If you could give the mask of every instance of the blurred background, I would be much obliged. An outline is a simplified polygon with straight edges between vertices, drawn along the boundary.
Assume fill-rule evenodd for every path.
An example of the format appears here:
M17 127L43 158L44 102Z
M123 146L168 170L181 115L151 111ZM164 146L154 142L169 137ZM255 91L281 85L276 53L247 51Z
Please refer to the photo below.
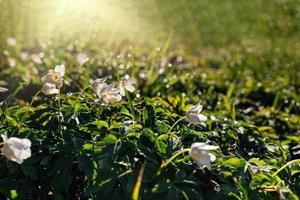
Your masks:
M271 80L281 76L286 76L288 81L297 80L300 75L299 71L300 59L300 0L254 0L250 2L245 0L188 0L156 0L142 1L124 0L120 1L114 0L0 0L0 49L2 53L7 47L6 37L15 37L19 46L23 48L32 48L41 42L45 43L49 41L64 46L64 44L90 42L94 45L107 45L119 48L123 46L136 45L142 47L150 53L153 48L168 46L168 51L179 51L184 57L194 56L199 64L214 68L232 69L235 75L239 73L245 75L244 69L249 70L260 81L267 77ZM270 70L278 72L270 74Z
M171 45L193 52L199 52L200 49L209 47L214 48L227 47L231 45L244 46L251 48L267 49L274 48L287 52L299 52L300 0L254 0L250 2L245 0L238 1L234 0L191 0L187 1L183 0L159 0L141 1L125 0L121 1L115 0L0 0L0 33L1 49L5 47L6 37L13 36L24 45L31 45L38 41L49 39L65 39L65 36L81 37L87 40L93 40L118 43L125 41L144 44L158 45L165 42L171 36Z

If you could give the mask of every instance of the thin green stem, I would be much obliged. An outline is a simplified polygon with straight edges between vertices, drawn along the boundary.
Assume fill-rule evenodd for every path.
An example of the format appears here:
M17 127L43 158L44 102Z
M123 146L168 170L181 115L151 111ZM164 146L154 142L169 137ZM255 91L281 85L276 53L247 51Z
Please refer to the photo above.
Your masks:
M160 176L160 175L167 166L177 157L182 154L190 151L190 148L186 148L184 149L183 149L177 152L166 161L167 162L162 163L156 174L156 176Z
M58 112L59 116L60 119L61 116L59 115L62 115L61 110L61 91L59 87L58 89L58 106L59 114ZM61 139L64 145L64 139L63 132L59 127L59 131L61 135Z
M58 101L59 111L61 106L60 100L62 98L60 97L61 93L60 87L58 90Z
M186 116L184 116L180 118L172 125L173 126L169 129L168 134L169 135L174 127L182 120L186 118Z
M33 97L31 103L30 102L29 107L32 107L33 102L35 101L37 97L41 92L41 90L39 90Z
M130 96L128 92L128 91L125 90L125 94L128 101L132 116L132 117L135 122L136 117L135 119L135 113L132 101Z
M272 174L272 176L275 176L287 167L292 164L299 163L300 163L300 159L297 159L290 161L284 165L282 167Z
M77 99L81 96L82 96L84 91L89 88L93 86L90 85L88 86L87 86L81 90L78 96L77 95Z

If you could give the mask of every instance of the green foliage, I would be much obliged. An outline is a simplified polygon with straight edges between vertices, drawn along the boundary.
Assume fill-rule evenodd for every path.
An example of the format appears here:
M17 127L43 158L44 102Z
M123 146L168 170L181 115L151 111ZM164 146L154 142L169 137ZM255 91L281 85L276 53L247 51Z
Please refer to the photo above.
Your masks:
M20 52L11 53L19 62L13 70L5 64L0 74L0 79L8 82L9 93L1 93L0 133L12 137L27 138L32 141L32 156L20 165L10 161L1 156L0 165L0 194L3 198L20 199L130 199L141 168L145 166L139 193L140 199L288 199L298 199L300 188L299 165L295 164L274 175L279 168L289 161L299 158L300 102L299 90L300 80L293 76L293 70L285 70L288 76L273 80L274 73L262 80L261 75L265 71L258 67L252 70L238 70L229 66L231 61L221 62L223 66L213 68L205 65L200 67L189 66L182 58L168 59L166 65L161 64L165 57L157 52L149 55L139 50L118 49L114 52L109 52L89 44L83 47L71 42L60 46L50 45L42 49L44 55L42 64L33 63L30 59L23 61L18 59ZM114 104L103 105L91 89L82 90L89 85L89 80L107 76L116 81L126 74L138 79L136 91L128 94L122 101ZM182 154L177 157L158 175L161 166L175 153L190 146L195 142L205 142L217 145L221 148L212 152L218 158L212 164L212 170L200 169L187 154ZM55 65L65 62L66 74L60 96L39 94L30 107L29 103L42 85L40 78ZM170 128L177 120L186 115L185 111L191 106L200 103L204 106L202 113L209 117L205 124L193 125L183 119L169 132ZM84 52L90 57L89 62L79 67L75 58L78 52ZM251 58L242 53L246 60ZM211 62L219 62L217 57Z

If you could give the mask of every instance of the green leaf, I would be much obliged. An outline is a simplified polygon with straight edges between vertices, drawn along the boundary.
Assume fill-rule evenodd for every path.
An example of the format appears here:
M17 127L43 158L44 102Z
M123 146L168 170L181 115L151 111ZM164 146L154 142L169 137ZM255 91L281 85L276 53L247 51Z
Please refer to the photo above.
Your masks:
M62 169L64 170L58 172L58 174L52 177L50 182L56 192L61 192L68 189L66 188L70 187L69 186L71 182L71 170L66 168Z
M166 134L162 134L164 135L160 135L155 142L156 149L157 149L159 153L164 154L166 154L168 146L168 135Z
M77 158L78 164L78 166L79 170L84 172L86 177L92 177L93 171L93 161L89 157L82 155Z
M21 168L23 172L26 176L28 176L34 180L37 180L38 179L36 170L34 166L32 165L25 164L21 165Z
M249 187L250 185L250 188L254 190L255 189L264 185L270 185L275 182L274 181L274 180L271 175L265 174L258 174L254 176L251 181Z
M228 167L239 168L244 167L246 165L246 161L244 159L240 159L235 157L231 158L230 157L227 161L226 159L223 165Z
M98 119L94 121L89 123L89 124L94 125L96 125L98 129L102 128L103 127L108 128L108 123L106 121L98 120Z
M142 136L144 136L152 142L155 142L156 138L156 136L154 132L152 130L148 129L144 129L143 134L142 132Z
M154 128L155 126L155 109L153 105L151 104L147 104L144 109L143 116L144 123L146 127L150 128Z
M12 199L16 199L18 197L18 193L17 190L10 190L10 198Z
M103 144L107 144L105 145L111 144L115 144L117 141L118 140L117 137L111 134L110 134L106 136L104 136L106 137L101 140L102 145Z

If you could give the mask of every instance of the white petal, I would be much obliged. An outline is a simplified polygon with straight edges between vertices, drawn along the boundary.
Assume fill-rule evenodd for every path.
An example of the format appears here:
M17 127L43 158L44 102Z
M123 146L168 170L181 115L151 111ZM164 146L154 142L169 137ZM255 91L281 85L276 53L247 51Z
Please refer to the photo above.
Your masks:
M98 83L102 83L106 82L107 78L108 77L103 77L105 78L95 79L96 80L92 81L92 84L94 82Z
M6 88L0 87L0 92L7 92L9 90Z
M1 136L3 140L3 142L6 142L8 138L6 135L1 134Z
M121 83L119 85L120 94L123 96L127 95L125 94L125 90Z
M45 82L43 83L47 82L48 76L48 74L46 75L41 78L42 82Z
M120 95L105 95L107 96L103 97L103 100L106 104L119 102L122 98L122 96Z
M41 91L45 94L48 95L54 94L58 94L59 92L59 90L57 89L55 84L49 83L45 83L43 86Z
M106 86L107 88L107 84L104 82L98 82L94 81L92 84L92 86L96 92L101 92Z
M27 139L22 139L14 137L12 137L8 139L7 142L8 144L12 145L16 148L19 149L30 148L31 144L31 141Z
M210 157L210 161L213 162L216 160L216 156L214 154L210 153L208 153Z
M110 92L114 89L115 83L112 83L108 85L107 86L105 89L107 92Z
M198 116L199 120L204 121L208 120L207 119L207 117L206 116L202 114L198 114Z
M130 78L126 81L131 84L136 84L137 82L138 81L134 78Z
M1 150L3 155L8 159L16 162L16 159L15 154L13 148L9 147L11 146L9 145L6 143L5 143L2 148Z
M198 104L194 106L187 110L186 114L187 112L187 114L192 113L198 113L202 111L203 107L201 104Z
M57 65L54 70L55 72L59 73L61 77L63 77L65 73L65 67L62 63L62 65Z
M198 142L196 142L191 145L191 149L196 148L197 148L197 149L202 147L206 145L206 143Z
M135 87L130 83L126 83L125 86L126 90L127 90L132 93L133 92L135 91Z
M108 84L104 82L99 82L95 84L95 88L98 90L101 90L108 86Z
M191 147L191 149L197 149L199 151L204 151L215 150L219 148L218 146L206 144L207 143L197 142L195 143L193 143Z
M203 150L208 150L206 151L213 150L219 149L219 146L212 145L208 145L206 144L203 148Z
M207 151L194 151L192 149L190 155L192 159L196 162L199 167L204 167L204 166L208 168L210 171L211 169L210 156Z
M100 100L102 98L102 94L101 90L97 90L99 91L96 91L96 93Z
M190 123L194 124L198 124L202 122L201 118L199 118L198 114L191 113L187 115L187 119Z
M210 156L207 154L203 154L201 158L195 162L200 166L198 167L205 167L209 170L211 170Z

